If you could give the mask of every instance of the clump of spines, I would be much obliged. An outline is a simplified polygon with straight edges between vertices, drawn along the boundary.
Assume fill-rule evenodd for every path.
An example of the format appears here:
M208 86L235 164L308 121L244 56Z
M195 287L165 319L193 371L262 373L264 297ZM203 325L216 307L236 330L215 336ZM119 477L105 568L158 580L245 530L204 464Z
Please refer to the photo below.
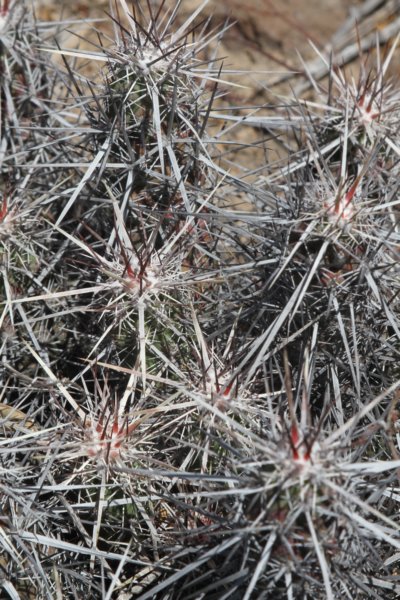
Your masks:
M95 57L104 65L99 81L89 82L69 65L71 52L61 50L68 65L64 73L41 60L50 93L59 77L70 84L62 97L49 98L58 112L49 111L38 101L46 118L36 140L40 151L25 158L32 168L18 191L13 187L0 208L12 279L24 277L21 291L3 303L4 390L1 417L6 439L2 461L7 469L2 507L14 540L4 548L9 566L3 588L21 593L26 581L40 597L128 594L144 598L251 597L255 592L280 598L362 596L367 585L393 599L399 591L391 569L399 543L392 506L397 462L398 290L395 150L382 133L383 114L365 123L346 102L389 89L366 82L338 98L333 131L329 111L316 121L304 109L301 145L286 169L267 164L268 187L246 184L212 164L207 120L211 107L207 84L215 78L214 60L200 75L197 55L213 34L191 41L192 18L173 33L173 19L162 22L161 10L147 22L120 1L114 14L117 36L113 48L100 48ZM335 152L320 150L320 133L329 126ZM251 210L236 210L230 199L244 196ZM13 257L8 240L24 249L24 259ZM395 96L389 100L394 119Z

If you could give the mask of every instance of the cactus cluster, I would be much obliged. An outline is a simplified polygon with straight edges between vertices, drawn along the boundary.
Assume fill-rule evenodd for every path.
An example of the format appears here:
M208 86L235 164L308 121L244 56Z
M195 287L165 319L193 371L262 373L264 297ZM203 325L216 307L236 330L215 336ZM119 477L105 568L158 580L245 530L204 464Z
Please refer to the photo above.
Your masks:
M184 22L177 20L178 7L114 1L109 16L116 37L90 51L59 48L55 42L61 27L36 21L29 1L3 0L0 13L1 160L0 247L1 396L0 401L0 583L2 598L163 599L398 599L400 465L399 398L400 285L398 184L400 96L386 74L398 42L394 39L386 56L370 67L364 63L357 84L329 61L330 81L326 88L312 80L316 101L290 99L276 108L286 158L265 163L262 176L250 182L240 177L229 156L229 131L241 126L242 117L223 135L208 123L218 96L222 70L216 48L224 32L201 20L201 7ZM95 76L86 75L85 61L98 65Z

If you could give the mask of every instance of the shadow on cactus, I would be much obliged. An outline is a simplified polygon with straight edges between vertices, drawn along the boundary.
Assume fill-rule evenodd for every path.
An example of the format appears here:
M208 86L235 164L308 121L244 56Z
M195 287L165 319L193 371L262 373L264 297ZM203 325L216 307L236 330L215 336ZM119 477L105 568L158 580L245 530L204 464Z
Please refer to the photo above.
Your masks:
M26 2L15 0L0 4L1 176L0 226L1 428L1 594L8 598L69 598L207 600L378 598L392 600L400 596L396 567L400 548L398 518L400 453L399 442L399 273L397 93L386 78L398 39L372 75L363 67L357 85L332 66L330 94L312 79L317 102L291 99L273 109L284 117L266 119L280 129L275 139L286 156L248 167L233 162L245 145L229 136L252 122L227 107L215 114L222 74L216 52L221 33L200 20L204 3L183 21L178 4L112 1L107 23L115 32L107 37L99 20L94 50L60 48L63 31L77 23L36 24ZM100 67L90 80L85 61Z

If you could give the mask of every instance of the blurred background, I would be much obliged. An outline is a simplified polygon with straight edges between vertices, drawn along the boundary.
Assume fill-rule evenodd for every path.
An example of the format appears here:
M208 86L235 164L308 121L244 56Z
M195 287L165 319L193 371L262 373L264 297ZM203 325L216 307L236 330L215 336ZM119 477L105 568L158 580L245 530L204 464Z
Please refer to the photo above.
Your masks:
M225 0L211 0L207 3L197 0L182 0L176 19L177 26L185 20L201 5L206 4L195 21L199 30L210 32L225 29L217 51L224 69L223 79L234 84L219 86L220 97L215 106L220 110L229 109L231 115L240 116L255 114L261 117L276 114L276 107L282 107L294 96L319 102L315 91L316 83L326 90L330 87L327 78L328 68L317 54L317 48L328 61L331 54L333 63L342 69L346 78L357 79L361 63L376 69L389 50L400 30L400 0ZM117 13L116 0L82 0L74 2L59 0L34 0L39 18L62 23L61 29L68 29L59 35L61 47L84 48L97 51L100 43L110 47L113 39L112 21L106 13ZM230 138L239 143L235 153L240 152L240 164L250 169L265 162L265 129L253 125L244 127L236 127ZM137 12L159 11L163 16L177 6L177 0L141 0L125 0ZM98 63L89 61L83 70L87 76L95 78L98 73ZM400 66L400 50L391 61L389 75L397 76ZM270 142L267 149L274 152L275 144Z
M367 39L375 36L376 31L384 43L400 31L400 0L225 0L210 0L203 9L199 21L210 18L209 28L231 24L223 37L219 55L226 56L224 64L226 69L240 69L245 72L240 75L241 83L246 85L247 89L236 92L243 98L251 98L252 102L264 99L266 91L282 82L278 71L291 71L304 72L303 61L311 61L317 57L310 43L327 52L332 48L337 54L358 42L374 50L375 40ZM72 2L61 0L35 0L40 18L47 20L88 20L97 19L97 27L105 32L110 26L110 19L102 21L110 10L110 0L84 0ZM182 0L178 15L178 22L185 19L202 4L201 0ZM92 27L81 22L79 31L83 37L93 39ZM177 4L176 0L165 0L161 11L166 11ZM358 57L358 51L345 55L345 60L348 65ZM160 0L149 0L155 11L160 5ZM127 5L139 3L127 0ZM70 43L79 44L77 38Z

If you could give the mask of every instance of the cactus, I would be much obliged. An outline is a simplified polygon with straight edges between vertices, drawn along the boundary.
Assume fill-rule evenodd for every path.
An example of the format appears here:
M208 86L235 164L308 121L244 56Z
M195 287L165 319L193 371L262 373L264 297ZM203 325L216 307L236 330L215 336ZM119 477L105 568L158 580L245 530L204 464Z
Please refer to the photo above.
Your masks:
M2 5L0 24L2 116L0 235L2 363L1 427L2 593L9 598L238 598L398 598L400 591L395 570L400 544L397 519L399 454L398 425L399 285L397 183L398 143L395 127L399 97L386 75L398 41L370 73L363 70L358 84L348 82L340 70L331 67L331 94L313 81L318 103L290 99L282 111L288 152L285 162L266 163L263 176L250 183L225 167L220 158L223 137L207 124L223 78L215 48L223 33L199 22L202 6L182 24L176 24L177 10L116 1L112 8L115 40L92 51L63 49L49 44L49 25L36 23L27 3L17 0ZM78 59L99 63L98 75L89 79Z

